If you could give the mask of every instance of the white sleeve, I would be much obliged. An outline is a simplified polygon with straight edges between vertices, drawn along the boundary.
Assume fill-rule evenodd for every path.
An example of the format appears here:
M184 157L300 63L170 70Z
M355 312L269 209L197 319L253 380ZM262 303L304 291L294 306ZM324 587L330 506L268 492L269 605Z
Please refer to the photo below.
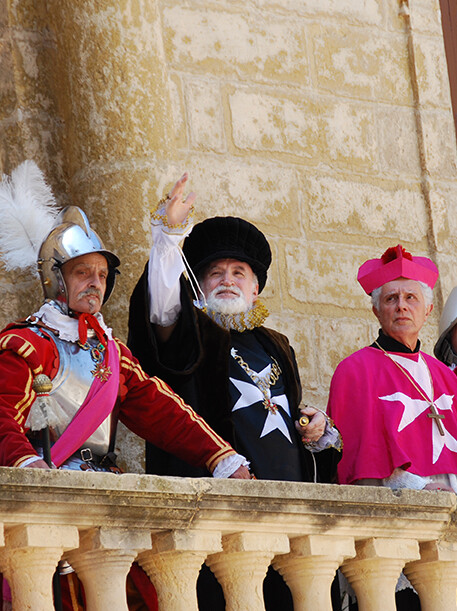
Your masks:
M394 489L401 489L405 488L421 490L425 487L428 482L427 478L425 478L407 471L400 468L396 468L391 475L387 478L382 479L382 485Z
M192 225L187 226L184 230L180 228L180 233L169 230L162 225L152 222L152 236L153 244L150 252L148 278L148 290L150 310L150 322L164 327L172 325L177 319L181 310L180 295L180 277L185 268L181 255L179 244L191 231Z
M40 456L33 456L35 457L30 457L23 462L17 467L20 468L25 468L29 466L31 464L40 460L42 460L44 459Z
M239 454L234 454L236 455L231 455L221 460L216 466L212 474L213 477L218 478L227 478L231 476L240 466L245 466L249 468L250 463L246 459L245 457Z

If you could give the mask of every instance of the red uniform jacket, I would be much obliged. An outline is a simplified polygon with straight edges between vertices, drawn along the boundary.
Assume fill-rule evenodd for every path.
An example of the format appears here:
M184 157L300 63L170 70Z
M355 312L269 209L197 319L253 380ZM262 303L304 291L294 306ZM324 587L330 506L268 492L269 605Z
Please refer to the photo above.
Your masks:
M146 375L127 347L115 337L120 361L120 404L119 418L128 428L141 437L193 464L206 467L212 472L219 461L235 452L230 445L224 441L187 405L160 379ZM26 458L37 455L26 435L25 423L31 406L36 396L32 388L34 377L41 372L48 375L52 380L58 370L59 358L54 342L38 335L29 328L17 328L12 325L0 333L0 466L19 466Z

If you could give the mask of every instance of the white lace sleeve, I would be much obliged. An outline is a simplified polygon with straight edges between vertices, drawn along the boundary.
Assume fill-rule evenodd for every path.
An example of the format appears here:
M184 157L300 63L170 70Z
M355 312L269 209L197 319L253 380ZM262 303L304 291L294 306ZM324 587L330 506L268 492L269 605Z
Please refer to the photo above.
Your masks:
M160 223L156 223L153 219L152 226L152 236L153 244L151 248L149 260L148 287L150 310L150 322L164 327L172 325L177 319L181 310L180 295L180 277L185 268L181 255L179 244L191 231L192 225L180 229L179 233L165 227Z
M216 478L227 478L235 472L240 466L244 466L249 467L250 464L243 455L235 454L235 455L231 455L221 460L216 466L212 474Z

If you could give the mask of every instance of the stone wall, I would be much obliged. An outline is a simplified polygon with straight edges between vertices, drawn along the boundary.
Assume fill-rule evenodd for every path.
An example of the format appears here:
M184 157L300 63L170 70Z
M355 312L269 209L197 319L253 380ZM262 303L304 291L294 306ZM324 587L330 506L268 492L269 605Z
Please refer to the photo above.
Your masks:
M358 265L399 242L416 254L431 256L440 267L441 283L437 286L435 312L423 334L426 351L432 351L442 304L456 282L454 277L457 218L456 144L438 0L192 0L122 0L0 0L0 170L7 173L25 158L35 158L47 174L60 202L82 205L109 246L116 249L124 263L115 295L106 308L106 317L125 340L128 298L147 256L149 211L185 168L191 175L191 188L198 193L197 220L216 214L237 214L254 222L269 236L274 258L264 298L271 312L270 325L288 334L297 351L306 400L324 408L331 375L339 360L370 341L377 329L367 298L355 280ZM41 296L38 284L26 276L0 275L4 297L0 323L30 312Z

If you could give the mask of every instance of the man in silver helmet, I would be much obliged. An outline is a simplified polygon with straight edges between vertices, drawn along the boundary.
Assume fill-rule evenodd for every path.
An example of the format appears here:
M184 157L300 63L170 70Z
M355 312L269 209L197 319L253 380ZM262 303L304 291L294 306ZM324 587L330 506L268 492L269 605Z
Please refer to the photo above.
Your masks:
M262 325L269 313L257 296L264 288L271 259L270 247L264 235L252 224L238 217L216 217L207 219L192 228L190 211L196 196L191 193L185 200L183 194L188 178L184 173L152 218L153 244L148 265L131 298L128 345L148 373L160 375L225 439L249 459L252 473L258 479L330 482L335 472L341 449L340 435L323 412L311 407L301 405L301 387L294 352L285 336ZM202 475L198 470L149 444L147 451L147 470L152 473L187 476ZM266 609L290 608L290 595L271 569L266 584L268 591L265 597ZM207 583L199 589L199 608L214 610L223 606L208 598L210 587ZM189 282L195 287L193 297L183 276L184 260L188 263ZM184 237L183 258L178 244Z
M222 440L209 433L209 427L201 419L189 416L189 408L160 381L144 374L129 351L114 335L103 319L100 309L112 291L119 261L116 255L104 248L100 239L90 226L86 216L79 208L72 206L63 210L56 220L56 224L39 250L38 265L46 300L39 310L25 320L12 323L0 335L0 378L5 378L1 388L8 388L8 399L3 398L0 416L2 435L0 442L0 464L7 466L47 467L40 456L40 446L28 424L33 418L35 393L32 381L38 373L44 373L52 382L51 397L57 420L52 426L52 463L57 467L99 468L112 443L114 418L118 418L136 433L212 471L224 456L236 465L233 472L244 462L242 458L234 459L235 452ZM164 409L169 410L167 426L159 425L160 414ZM188 445L179 440L179 431L186 432L186 440L194 436ZM242 467L237 475L248 476ZM135 408L146 405L151 406L149 410ZM134 399L129 398L134 390Z
M159 379L147 376L124 344L117 339L104 321L100 309L113 290L119 259L115 254L106 249L81 209L70 205L51 219L52 228L40 245L37 259L45 300L40 309L27 319L10 324L0 334L0 465L23 468L57 468L118 471L113 460L114 439L117 421L121 421L136 434L219 477L249 478L244 457L240 456ZM22 230L20 203L14 194L26 191L33 199L33 189L13 182L29 179L26 171L21 180L18 173L0 183L1 197L10 198L14 218L8 220L8 231ZM28 236L16 236L15 247L23 241L32 244L37 242ZM49 399L42 398L43 378L48 386ZM2 256L10 262L14 257L3 245ZM21 267L22 250L13 267ZM40 189L47 189L43 179L38 181ZM48 213L37 206L40 217ZM31 223L30 231L38 224ZM48 401L44 411L43 401Z
M457 374L456 367L457 369L457 287L454 287L445 303L439 324L439 338L435 345L434 350L435 356Z

